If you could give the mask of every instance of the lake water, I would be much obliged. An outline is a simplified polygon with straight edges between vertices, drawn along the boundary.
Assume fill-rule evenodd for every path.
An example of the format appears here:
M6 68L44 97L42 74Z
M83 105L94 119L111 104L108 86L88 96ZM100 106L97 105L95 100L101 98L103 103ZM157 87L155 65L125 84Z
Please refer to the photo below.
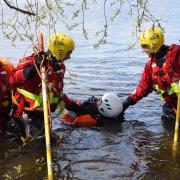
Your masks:
M179 151L176 157L173 157L171 149L173 141L173 131L174 127L173 123L165 124L161 121L161 109L162 103L157 95L153 93L148 96L126 111L125 116L125 123L112 125L107 127L86 129L88 128L76 128L61 124L60 119L57 117L54 122L54 127L58 133L62 133L63 138L58 148L53 147L53 156L54 170L57 179L99 179L97 180L111 179L180 179L180 164ZM76 50L74 51L70 60L66 62L67 69L65 81L66 83L64 90L71 98L84 100L93 95L99 97L106 92L112 92L120 94L123 101L132 92L137 85L147 59L146 55L142 53L138 45L127 51L128 45L134 42L134 38L129 35L132 30L132 21L130 17L126 15L126 9L122 10L122 15L110 26L108 33L108 44L104 45L97 49L93 49L93 45L98 39L92 35L96 32L97 27L101 28L103 23L101 3L98 3L97 7L87 12L85 24L89 32L89 40L87 41L83 38L81 28L70 31L66 31L62 24L58 22L57 30L70 34L74 39L76 43ZM1 139L0 148L0 176L3 177L8 174L11 178L14 174L14 179L45 179L47 175L46 163L45 156L45 146L41 143L32 143L23 148L20 152L17 152L17 144L9 140ZM151 0L151 6L152 12L163 19L162 24L165 29L166 44L179 43L180 31L180 4L179 0L163 0L155 1ZM12 47L9 41L3 38L1 33L0 38L0 56L5 57L11 60L13 64L17 64L19 58L23 56L26 49L27 51L26 55L32 51L29 43L20 41L16 47ZM47 30L41 30L46 34Z

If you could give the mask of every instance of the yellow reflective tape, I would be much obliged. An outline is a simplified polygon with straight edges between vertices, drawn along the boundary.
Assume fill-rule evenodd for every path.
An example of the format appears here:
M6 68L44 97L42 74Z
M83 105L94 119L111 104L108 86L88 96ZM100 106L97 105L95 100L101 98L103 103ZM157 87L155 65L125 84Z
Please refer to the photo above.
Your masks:
M53 93L49 93L49 100L50 102L48 103L52 104L53 102Z
M58 104L57 109L61 110L60 111L60 114L61 116L64 115L64 107L65 103L66 102L62 101Z
M31 99L35 101L34 106L35 107L41 106L40 105L42 102L42 93L39 94L41 95L36 95L23 89L17 88L17 90L18 92L26 97L29 97L27 98Z
M35 99L34 107L37 107L41 105L43 101L42 93L40 93L39 97L38 95L36 101Z
M178 86L174 81L172 84L171 82L171 88L166 91L168 95L175 94L178 96L179 93ZM161 99L163 99L163 94L166 92L164 90L160 89L158 84L155 84L154 87L158 94L160 95Z
M57 104L59 100L59 98L57 97L55 98L54 96L52 103L56 103Z
M171 88L166 92L170 95L175 93L177 96L179 94L178 87L178 86L174 81L172 84L171 82Z
M65 94L61 92L59 96L60 97L62 98L64 95Z
M60 113L61 118L65 113L63 109Z
M165 91L161 89L160 88L158 84L155 84L154 87L158 94L159 94L162 101L164 100L163 95L163 94Z
M66 102L62 101L58 104L57 108L61 110L62 109L64 108L65 103Z
M50 104L54 103L58 103L59 99L58 97L54 97L54 94L53 93L49 93Z
M27 97L33 100L37 100L38 96L39 95L36 95L27 91L23 89L17 88L17 90L18 92L26 97Z
M41 95L36 95L23 89L17 88L17 91L24 96L29 98L30 99L34 100L35 101L34 105L34 109L35 108L41 105L43 101L42 95L42 91L40 94ZM62 93L60 93L59 97L54 97L54 95L51 91L49 94L50 105L51 104L55 103L57 104L60 98L62 98L64 94ZM59 109L63 108L61 109L63 109L64 105L64 101L62 105L61 101L58 106L58 108L60 104L60 108Z

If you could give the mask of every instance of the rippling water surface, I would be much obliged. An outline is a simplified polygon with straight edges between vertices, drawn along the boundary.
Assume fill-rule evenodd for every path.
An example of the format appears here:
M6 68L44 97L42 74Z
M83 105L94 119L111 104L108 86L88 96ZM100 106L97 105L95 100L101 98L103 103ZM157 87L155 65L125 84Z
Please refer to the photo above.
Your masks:
M151 94L126 111L125 120L122 124L112 124L107 127L89 129L72 127L61 124L60 119L57 117L54 122L54 127L57 133L62 133L63 138L58 148L53 147L53 157L54 169L57 179L108 179L180 179L180 163L179 152L176 158L172 156L171 148L173 140L174 123L163 124L161 120L161 103L159 98L155 94ZM100 6L94 9L95 15L90 12L86 23L90 33L89 41L83 40L79 29L68 32L76 41L76 49L72 56L71 60L66 62L67 67L65 91L71 98L84 100L93 95L100 96L106 92L110 92L119 93L123 100L134 90L140 78L142 71L147 59L138 46L130 50L126 50L129 44L133 42L133 38L129 36L132 29L132 22L130 18L126 16L124 11L119 19L113 24L109 30L109 43L95 50L92 46L97 39L92 36L91 33L95 33L95 28L102 25L103 18L93 18L100 14ZM20 179L42 179L46 178L46 174L45 153L43 143L32 143L28 145L19 152L15 142L1 138L0 142L0 177L7 175L17 177ZM166 44L179 43L180 31L180 4L179 0L160 0L151 2L152 10L155 14L163 18L163 23L166 33ZM16 65L19 58L23 56L28 43L19 43L17 47L11 47L7 40L0 36L0 56L5 57L13 61ZM59 23L57 27L65 33L65 29ZM27 52L31 52L31 47Z

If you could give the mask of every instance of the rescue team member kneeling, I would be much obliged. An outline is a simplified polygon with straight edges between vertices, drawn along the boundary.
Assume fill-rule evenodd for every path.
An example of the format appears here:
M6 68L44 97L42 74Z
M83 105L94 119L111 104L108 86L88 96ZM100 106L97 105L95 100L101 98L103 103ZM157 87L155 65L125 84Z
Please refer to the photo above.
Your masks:
M138 101L153 91L153 90L159 94L162 100L166 102L163 107L163 117L166 119L175 119L177 106L177 99L178 91L177 84L180 79L180 46L173 44L169 46L164 45L164 36L161 30L157 27L153 27L141 33L139 40L141 46L143 51L150 57L145 67L143 72L142 77L136 89L126 100L123 107L124 111L131 105L134 105Z
M44 126L43 121L43 110L42 105L43 101L42 96L42 88L41 79L35 67L39 68L42 61L42 57L41 54L33 54L20 60L19 64L15 68L12 72L9 79L9 83L13 91L12 101L13 107L13 116L17 123L21 129L20 137L27 138L31 134L29 126L29 119L33 119L35 124L36 128L41 128ZM80 107L70 99L63 92L63 87L64 85L63 80L65 72L65 68L64 61L71 58L70 56L75 47L74 42L72 38L66 35L59 33L55 33L50 36L48 43L48 51L44 52L45 60L44 64L46 68L47 77L48 81L48 91L50 99L50 104L51 112L53 112L58 108L62 110L63 106L75 110L79 110Z
M9 115L11 104L11 93L9 88L8 81L9 75L13 69L13 65L6 59L4 58L0 58L0 135L4 135L6 128L7 121L9 120Z
M93 96L81 104L79 105L83 108L82 109L81 111L76 110L75 114L72 109L72 111L67 111L63 117L62 118L62 122L68 124L86 127L103 126L109 125L111 123L118 122L122 122L123 120L123 114L121 114L123 108L122 103L122 102L119 97L115 94L111 93L106 93L99 99Z

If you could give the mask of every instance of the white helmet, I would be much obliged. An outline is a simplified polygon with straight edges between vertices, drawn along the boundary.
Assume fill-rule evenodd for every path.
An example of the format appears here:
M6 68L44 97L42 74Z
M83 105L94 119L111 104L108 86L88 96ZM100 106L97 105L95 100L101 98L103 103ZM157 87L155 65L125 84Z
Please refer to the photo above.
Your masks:
M118 96L116 94L112 93L106 93L106 95L105 93L101 99L101 102L99 103L98 108L99 113L104 116L107 117L111 118L116 117L122 112L123 107L122 102Z

